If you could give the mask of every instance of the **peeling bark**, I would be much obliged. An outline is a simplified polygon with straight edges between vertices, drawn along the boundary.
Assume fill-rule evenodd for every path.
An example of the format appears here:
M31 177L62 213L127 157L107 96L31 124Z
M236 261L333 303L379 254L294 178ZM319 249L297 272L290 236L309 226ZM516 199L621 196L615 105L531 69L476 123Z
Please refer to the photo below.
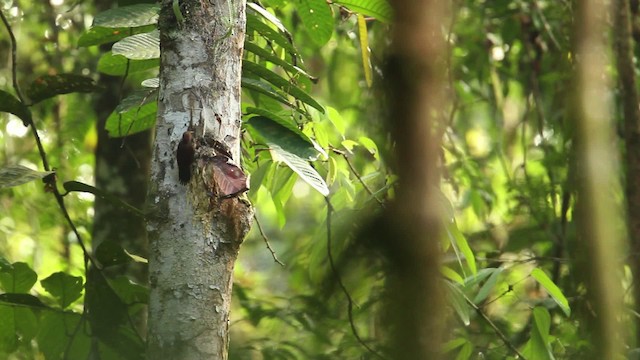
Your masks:
M236 162L240 163L240 93L241 65L245 28L245 1L208 1L190 0L180 1L184 22L177 22L171 0L164 0L160 14L161 50L160 90L152 175L148 204L151 218L148 224L150 243L149 271L151 292L149 310L149 359L227 359L228 324L233 270L239 248L251 224L252 209L248 201L239 198L221 199L211 193L206 176L210 171L206 164L194 170L194 175L186 186L179 183L175 154L182 135L192 124L196 141L206 134L227 146Z

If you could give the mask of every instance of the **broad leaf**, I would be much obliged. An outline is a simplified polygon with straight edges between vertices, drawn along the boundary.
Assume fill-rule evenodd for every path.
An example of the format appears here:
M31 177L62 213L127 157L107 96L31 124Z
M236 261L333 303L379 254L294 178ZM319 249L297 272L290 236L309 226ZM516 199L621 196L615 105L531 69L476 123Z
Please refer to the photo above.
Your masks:
M463 323L467 326L470 324L470 308L466 301L463 293L457 286L446 281L448 291L447 293L450 303Z
M334 0L334 4L342 5L353 11L367 16L371 16L385 23L391 23L393 16L393 11L388 1L384 0Z
M248 11L247 16L247 29L248 35L251 35L250 32L255 31L268 41L273 42L283 48L293 56L299 53L292 44L290 36L286 36L276 30L273 29L263 22L254 14Z
M156 24L158 20L158 13L160 9L159 5L153 4L137 4L135 5L125 6L105 11L95 16L92 27L101 26L99 27L118 28L123 27L125 28L142 26Z
M142 27L134 28L128 28L124 27L120 28L92 27L81 35L78 41L78 47L84 47L111 43L132 35L149 32L156 28L154 24Z
M157 109L157 102L152 102L141 107L132 109L124 113L120 114L114 111L107 119L105 127L111 137L121 137L130 135L150 129L155 125Z
M8 266L3 266L0 270L0 284L5 292L16 293L28 293L37 280L37 274L25 263L19 261Z
M32 119L30 111L28 107L20 101L14 96L7 92L0 90L0 112L5 112L10 113L18 117L22 120L24 125L27 126L31 123Z
M32 181L41 179L49 175L54 173L54 171L44 171L44 172L33 170L23 166L19 165L13 165L0 169L0 189L5 188L12 187L24 184Z
M301 136L296 132L280 124L269 118L262 116L255 116L246 121L246 124L250 126L269 144L275 144L286 151L308 160L313 160L318 156L318 152L308 140L309 138Z
M551 351L549 340L549 332L551 320L547 309L543 307L536 307L533 311L533 325L531 329L531 337L525 346L522 351L523 355L529 360L553 360L555 359Z
M41 281L43 288L53 296L58 301L58 305L63 309L67 308L72 303L80 297L83 289L83 281L82 277L71 276L71 275L61 272L56 272L47 278Z
M159 67L159 59L137 60L131 60L121 55L115 55L110 52L102 55L98 63L97 70L102 73L114 76L121 76Z
M78 314L66 312L60 312L46 311L41 319L39 331L37 335L38 348L44 355L46 359L62 359L69 342L71 340L75 342L80 341L79 338L87 338L85 331L76 331L77 326L79 321L82 321L82 317ZM81 357L75 358L86 358L88 355L89 348L85 346L85 350ZM73 339L70 338L71 335L75 335Z
M241 84L243 89L255 92L268 97L288 106L293 108L296 104L291 103L288 99L273 89L273 87L269 84L260 80L254 79L244 76L243 76L241 80Z
M252 73L267 81L286 93L324 113L324 108L312 97L303 90L272 71L261 65L244 60L243 63L243 71L247 71Z
M559 287L550 279L544 271L538 268L536 268L531 272L531 276L538 281L538 282L550 295L559 306L566 315L566 316L570 316L571 310L568 301L564 295Z
M149 295L149 289L141 285L135 283L131 281L128 277L124 276L120 276L115 279L110 281L109 283L112 288L118 296L125 303L130 305L136 303L143 304L147 304Z
M274 161L282 161L312 187L325 197L329 194L329 190L324 180L310 164L307 160L305 160L294 154L282 149L280 146L272 143L268 143Z
M31 83L26 92L27 96L35 103L61 94L65 94L77 92L86 93L101 90L101 87L98 86L92 78L74 74L59 74L57 75L46 75L38 77Z
M148 33L134 35L123 39L114 44L112 48L112 53L115 55L121 55L132 60L141 60L156 59L160 57L160 46L159 31L155 30Z
M122 100L118 106L116 107L115 112L120 113L124 113L131 110L142 106L149 103L156 101L157 89L142 89L134 92Z
M330 40L333 32L333 18L329 6L325 0L298 0L297 11L311 38L317 45L322 46Z

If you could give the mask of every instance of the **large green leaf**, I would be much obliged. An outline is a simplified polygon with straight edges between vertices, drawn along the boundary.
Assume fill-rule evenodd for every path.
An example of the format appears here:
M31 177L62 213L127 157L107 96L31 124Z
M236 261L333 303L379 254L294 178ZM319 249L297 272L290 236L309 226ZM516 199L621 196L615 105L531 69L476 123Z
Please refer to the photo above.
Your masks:
M5 292L16 293L28 293L37 280L38 275L25 263L21 262L17 262L8 266L4 265L0 268L0 284Z
M0 90L0 112L7 112L17 116L22 119L25 126L29 125L32 119L30 111L28 107L20 101L14 96L7 92Z
M137 4L135 5L125 6L105 11L98 14L94 19L92 26L97 27L96 26L112 28L118 28L122 27L126 28L131 27L136 27L154 24L156 24L158 20L158 13L160 9L159 5L155 4Z
M67 312L60 312L46 311L41 319L40 328L37 336L38 348L44 354L46 359L62 359L69 341L79 341L78 338L87 338L86 332L81 330L77 332L77 326L79 321L83 321L81 315ZM81 357L75 357L79 359L88 357L89 348L85 346L85 350ZM73 334L73 339L70 338Z
M463 293L456 285L446 281L448 292L447 292L450 304L454 309L460 318L464 325L470 325L470 308L466 301Z
M303 90L272 71L261 65L245 60L243 63L243 71L251 72L252 73L267 81L286 93L324 113L324 108L312 97Z
M122 76L128 73L129 74L154 68L159 67L159 59L137 60L131 60L121 55L115 55L109 52L102 55L99 60L97 70L102 73L114 76Z
M112 52L115 55L121 55L132 60L141 60L156 59L160 57L160 46L159 31L155 30L150 32L139 34L124 38L113 45Z
M262 116L267 118L281 125L291 131L310 144L315 147L312 140L297 127L295 123L291 117L291 115L287 116L287 119L275 113L264 108L247 107L245 110L247 114L254 114Z
M66 94L76 92L86 93L101 90L94 80L88 77L74 74L60 74L56 75L46 75L36 78L27 89L26 94L34 103L62 94Z
M54 173L54 171L44 171L44 172L32 170L26 167L19 165L12 165L0 169L0 189L5 188L12 187L20 185L36 180L41 179L49 175Z
M536 268L531 272L531 276L538 281L554 300L559 306L566 315L570 317L571 310L568 301L564 295L559 287L552 281L544 271L538 268Z
M130 135L150 129L155 125L157 109L157 103L156 101L129 110L129 111L119 114L115 111L109 116L106 122L105 127L111 137L121 137Z
M307 137L282 125L270 118L263 116L255 116L247 120L246 124L252 127L264 139L265 143L274 144L286 151L308 160L313 160L318 157L318 152L314 147Z
M327 43L331 38L334 25L330 7L325 0L298 0L298 13L307 31L311 38L316 44L321 46Z
M71 276L71 275L61 272L57 272L44 279L41 282L43 288L48 292L58 301L58 304L63 310L80 297L83 289L83 281L82 277Z
M149 32L155 29L155 25L150 25L146 26L133 28L125 28L127 27L120 28L92 27L81 35L78 41L78 47L84 47L111 43L132 35Z
M273 42L283 48L293 56L299 53L298 52L293 45L290 36L286 36L286 32L285 34L273 29L268 25L263 22L254 14L247 12L247 29L248 35L251 35L250 32L255 31L268 41Z
M365 15L373 17L385 23L391 23L393 16L393 11L388 1L384 0L334 0L334 4L342 5L355 12Z
M277 101L292 108L296 105L292 103L285 97L278 92L269 84L260 80L247 77L243 76L241 80L241 84L243 89L261 94Z
M549 340L549 334L551 319L547 309L543 307L536 307L533 311L533 325L531 329L531 335L530 339L522 350L523 355L529 360L553 360L555 359L551 351Z
M318 173L309 163L309 161L305 160L298 156L283 149L275 143L268 143L274 161L279 161L283 162L297 174L314 189L324 196L329 195L329 190L323 178Z

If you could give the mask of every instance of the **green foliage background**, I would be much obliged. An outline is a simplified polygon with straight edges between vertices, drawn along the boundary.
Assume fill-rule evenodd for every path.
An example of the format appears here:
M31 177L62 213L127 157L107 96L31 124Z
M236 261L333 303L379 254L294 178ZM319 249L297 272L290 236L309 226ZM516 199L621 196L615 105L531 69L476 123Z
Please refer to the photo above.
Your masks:
M243 80L244 167L251 175L250 197L263 232L255 224L244 244L236 267L231 328L230 359L295 359L376 358L355 338L352 325L366 344L391 359L385 348L384 261L368 240L367 229L394 194L393 152L384 122L384 86L381 78L392 14L385 0L336 1L331 5L319 0L268 0L250 9ZM573 126L567 117L568 82L573 63L570 35L574 13L570 2L534 0L480 2L459 0L451 2L452 18L442 28L450 46L445 62L451 103L440 110L443 138L441 199L446 231L440 243L445 257L441 272L447 285L449 335L444 348L447 358L513 359L515 348L529 359L575 358L589 354L584 318L590 307L569 262L576 243L573 215L575 169L571 166ZM39 180L0 190L0 287L0 358L83 358L90 349L90 334L83 324L83 285L86 280L82 253L49 193ZM38 85L38 77L67 73L97 79L98 72L126 77L127 88L138 89L117 95L125 99L106 125L112 136L127 135L153 126L155 108L153 88L144 88L139 84L158 75L153 36L142 41L148 52L135 48L125 55L135 60L100 51L96 45L152 33L155 21L137 22L138 10L129 10L134 22L126 26L101 18L91 3L30 6L30 2L4 0L2 9L18 38L18 78L22 88ZM96 117L91 100L94 83L77 82L67 91L50 87L52 97L28 107L60 181L93 182ZM35 143L18 116L26 110L8 100L1 105L0 160L4 168L17 164L41 170ZM73 191L64 197L71 216L85 240L91 237L93 194ZM347 297L338 285L327 256L327 206L322 192L330 193L334 264L353 301L353 324L349 322ZM112 286L127 305L146 301L146 289L123 278L113 280ZM0 68L0 89L12 98L10 63ZM0 58L9 59L9 42L4 29L0 38ZM357 16L367 18L367 34L358 31ZM280 266L265 247L266 237L284 266ZM631 287L629 271L621 268L623 285ZM372 48L362 56L361 39L365 36ZM106 197L109 189L81 188ZM621 199L620 189L602 189ZM373 74L373 85L369 87L364 71ZM106 27L90 27L94 20ZM131 305L132 314L141 308Z

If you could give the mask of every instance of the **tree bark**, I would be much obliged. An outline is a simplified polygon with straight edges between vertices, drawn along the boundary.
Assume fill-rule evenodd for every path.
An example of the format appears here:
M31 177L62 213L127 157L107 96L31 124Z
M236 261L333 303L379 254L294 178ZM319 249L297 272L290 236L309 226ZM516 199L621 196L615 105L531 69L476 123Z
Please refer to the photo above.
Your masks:
M205 133L228 146L234 160L240 164L240 95L241 63L245 30L245 0L180 1L179 14L172 6L173 0L163 0L160 14L161 52L160 87L152 177L148 200L150 251L149 261L150 287L148 353L149 359L227 359L228 323L234 265L240 245L250 226L252 210L247 200L237 198L220 199L211 188L211 164L197 158L193 175L187 186L179 183L175 152L183 134L192 123L195 139L198 144Z
M389 82L390 112L388 120L395 144L397 172L400 178L396 201L386 212L385 219L390 219L392 231L384 242L391 266L387 286L391 341L391 351L396 359L437 359L441 357L440 346L444 330L444 305L439 272L439 240L443 220L439 215L437 202L439 183L437 164L440 152L440 140L437 125L439 115L446 103L444 93L444 40L441 30L445 1L393 1L396 18L391 55L385 76Z
M595 353L591 356L598 359L614 359L623 356L623 329L621 325L623 302L620 275L622 271L621 237L617 220L621 218L621 211L612 193L621 187L618 181L618 159L616 155L611 109L609 83L607 75L608 60L607 37L607 15L610 9L607 1L599 0L578 1L577 25L574 30L576 55L575 94L573 115L576 120L576 141L578 164L578 195L576 204L580 249L586 256L577 255L578 271L584 278L591 307L596 316L591 317L590 335Z
M640 251L640 116L639 99L635 71L633 49L630 5L628 0L617 0L615 14L615 33L616 55L618 74L624 118L624 133L626 174L625 195L626 193L628 228L632 251L630 262L634 280L635 310L640 313L640 259L638 255ZM640 342L640 330L636 335L636 347ZM636 319L636 328L640 329L640 319Z

